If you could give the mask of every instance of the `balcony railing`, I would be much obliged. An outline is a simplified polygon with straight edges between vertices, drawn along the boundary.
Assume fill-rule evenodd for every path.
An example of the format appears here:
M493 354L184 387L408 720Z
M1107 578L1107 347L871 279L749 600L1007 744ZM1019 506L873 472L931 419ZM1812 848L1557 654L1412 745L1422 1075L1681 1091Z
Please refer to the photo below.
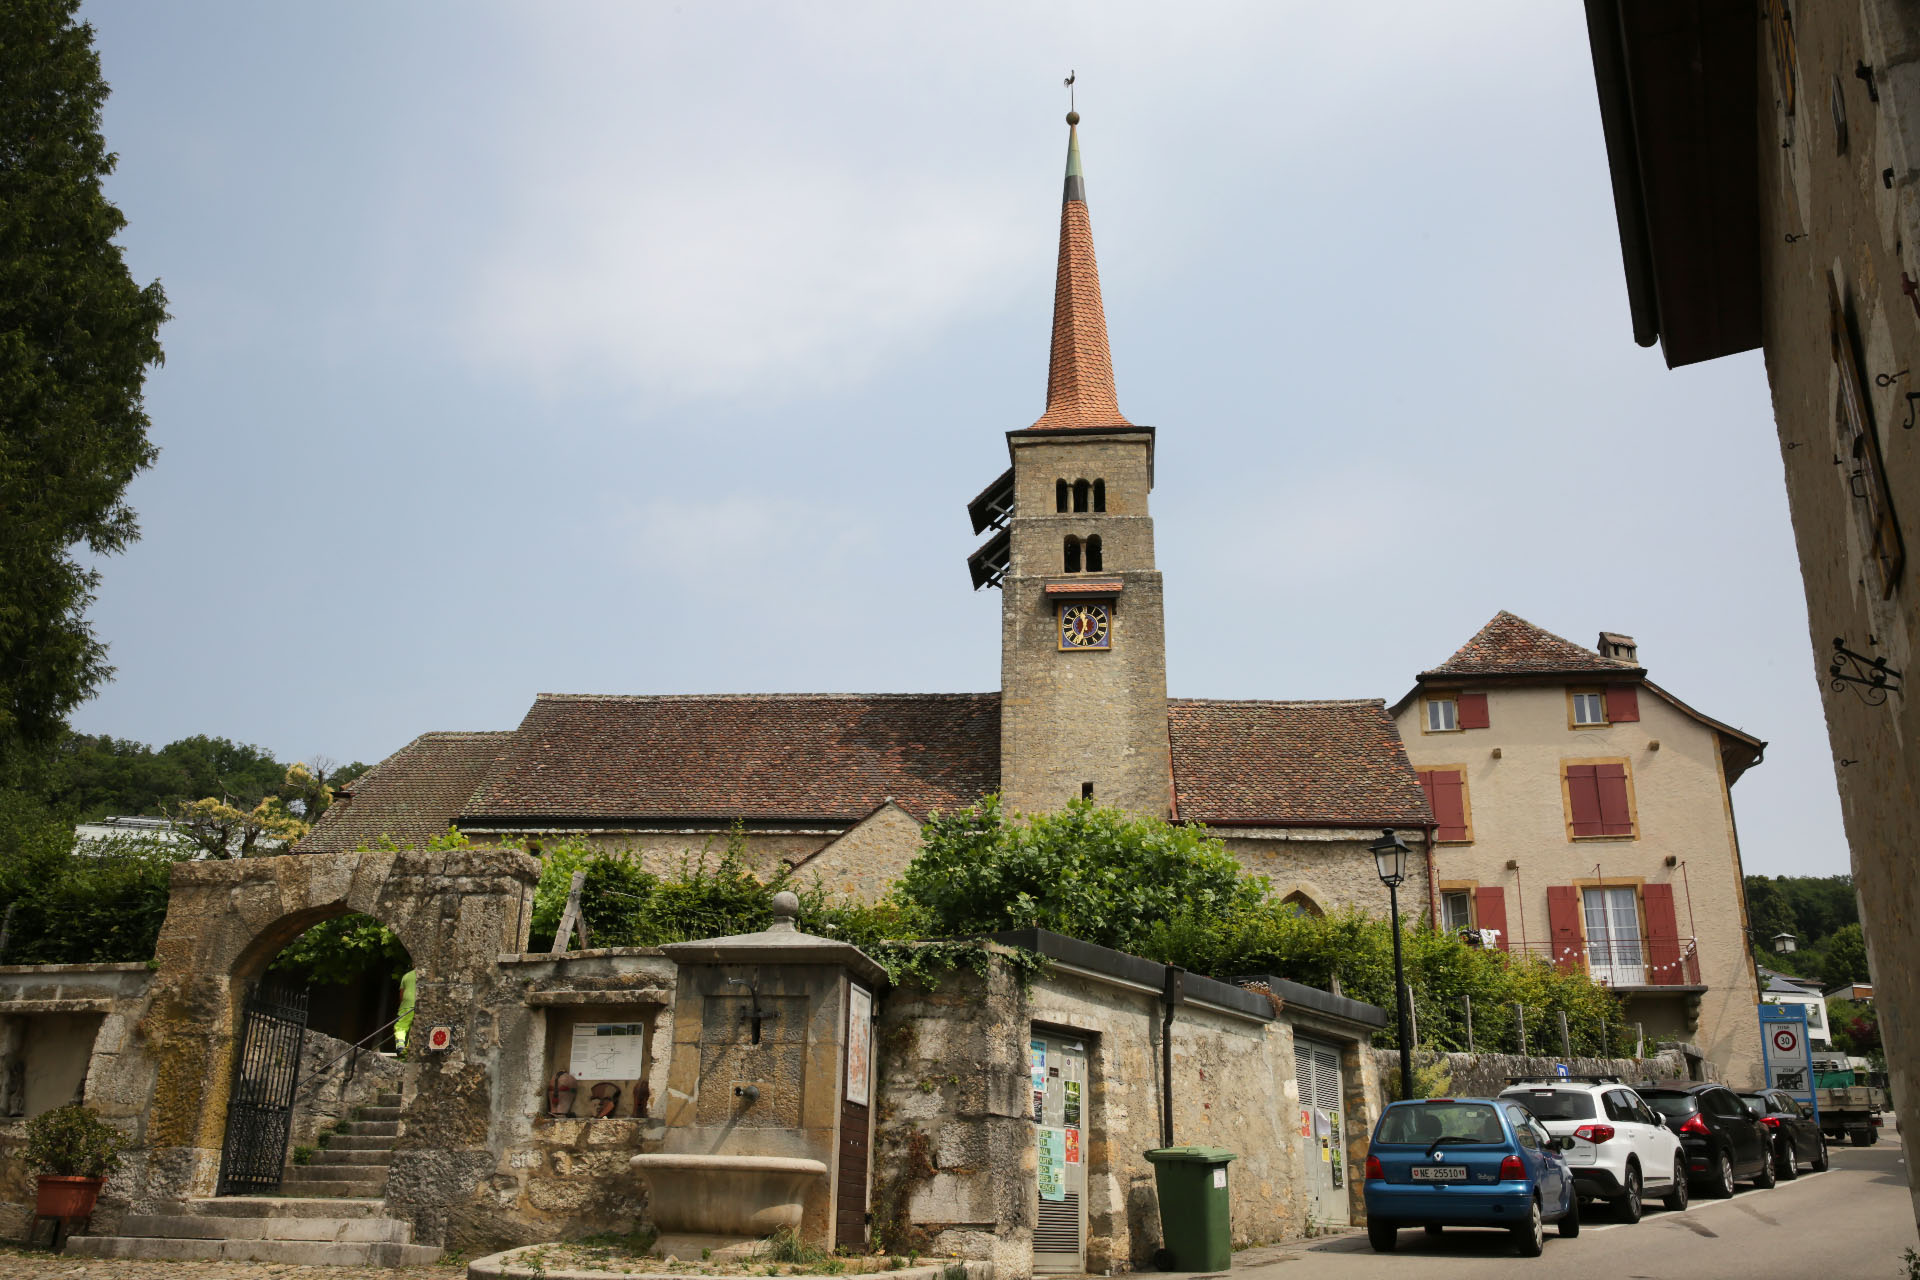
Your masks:
M1592 940L1563 943L1509 943L1509 953L1550 960L1568 971L1585 971L1601 985L1623 988L1702 985L1696 939L1687 936L1674 940Z

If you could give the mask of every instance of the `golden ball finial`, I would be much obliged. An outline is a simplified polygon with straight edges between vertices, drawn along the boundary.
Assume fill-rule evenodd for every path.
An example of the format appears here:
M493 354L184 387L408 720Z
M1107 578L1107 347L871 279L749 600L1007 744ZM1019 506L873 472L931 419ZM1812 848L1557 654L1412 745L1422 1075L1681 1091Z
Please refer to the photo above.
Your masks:
M1080 114L1076 111L1070 111L1066 116L1066 122L1071 126L1076 126L1080 121Z

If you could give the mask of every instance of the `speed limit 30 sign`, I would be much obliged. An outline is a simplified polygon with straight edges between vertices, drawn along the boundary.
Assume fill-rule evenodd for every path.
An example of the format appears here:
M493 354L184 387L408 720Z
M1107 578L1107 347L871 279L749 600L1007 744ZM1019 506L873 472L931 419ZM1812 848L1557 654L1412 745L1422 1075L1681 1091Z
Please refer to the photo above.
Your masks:
M1797 1028L1790 1026L1777 1026L1772 1033L1772 1042L1777 1053L1784 1054L1792 1054L1798 1051L1800 1041Z

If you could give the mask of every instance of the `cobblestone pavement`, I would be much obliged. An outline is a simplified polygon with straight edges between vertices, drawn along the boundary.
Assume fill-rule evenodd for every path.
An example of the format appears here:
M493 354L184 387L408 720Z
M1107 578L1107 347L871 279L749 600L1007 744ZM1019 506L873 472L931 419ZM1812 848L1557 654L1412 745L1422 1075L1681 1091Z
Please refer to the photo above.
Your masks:
M407 1268L350 1268L233 1261L141 1261L69 1257L36 1250L0 1247L0 1276L8 1280L458 1280L465 1275L465 1259Z

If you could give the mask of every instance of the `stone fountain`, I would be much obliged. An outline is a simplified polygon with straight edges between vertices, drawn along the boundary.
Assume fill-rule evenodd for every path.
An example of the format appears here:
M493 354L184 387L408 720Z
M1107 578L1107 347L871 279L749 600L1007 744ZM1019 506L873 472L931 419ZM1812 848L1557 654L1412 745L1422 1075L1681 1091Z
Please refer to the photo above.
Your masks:
M661 1235L655 1251L688 1258L708 1249L716 1256L745 1253L773 1231L788 1227L816 1247L865 1246L870 1179L873 996L886 979L879 964L853 945L797 930L798 897L784 891L773 898L774 920L765 932L668 945L664 951L679 967L661 1150L632 1157L631 1164L649 1186L649 1216Z

